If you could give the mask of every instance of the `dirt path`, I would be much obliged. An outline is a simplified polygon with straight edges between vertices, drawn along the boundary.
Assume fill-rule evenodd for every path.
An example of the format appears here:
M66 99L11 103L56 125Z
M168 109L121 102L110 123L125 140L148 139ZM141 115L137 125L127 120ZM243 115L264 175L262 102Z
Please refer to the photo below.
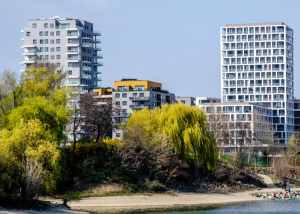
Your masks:
M272 180L269 176L261 174L256 174L259 176L264 179L264 183L266 183L267 184L269 189L272 189L277 188L274 184Z

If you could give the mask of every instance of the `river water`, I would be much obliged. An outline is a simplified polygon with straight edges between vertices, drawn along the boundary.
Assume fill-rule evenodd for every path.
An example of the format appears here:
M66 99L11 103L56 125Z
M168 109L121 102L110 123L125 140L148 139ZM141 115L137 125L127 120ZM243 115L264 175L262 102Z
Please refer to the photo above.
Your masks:
M278 214L284 213L293 214L299 214L300 212L300 200L288 200L286 201L261 201L251 202L225 207L212 210L198 211L184 211L162 212L152 212L148 214L233 214L231 213L236 214L240 213L247 214L252 214L256 213L263 214L267 213Z

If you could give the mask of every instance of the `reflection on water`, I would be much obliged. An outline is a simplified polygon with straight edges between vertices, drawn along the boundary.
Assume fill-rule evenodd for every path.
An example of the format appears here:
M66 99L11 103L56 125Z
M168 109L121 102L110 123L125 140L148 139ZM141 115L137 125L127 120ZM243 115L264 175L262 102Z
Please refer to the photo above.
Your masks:
M153 212L150 214L221 214L242 213L261 213L259 214L272 213L280 214L282 213L295 214L299 214L300 212L300 201L298 200L289 200L285 201L262 201L252 202L241 204L234 206L230 206L213 210L199 211L184 211L162 212Z

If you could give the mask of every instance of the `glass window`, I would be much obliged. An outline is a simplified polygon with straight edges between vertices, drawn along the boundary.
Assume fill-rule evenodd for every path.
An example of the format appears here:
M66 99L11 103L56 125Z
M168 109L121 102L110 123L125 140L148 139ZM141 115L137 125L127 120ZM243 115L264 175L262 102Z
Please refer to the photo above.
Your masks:
M58 52L60 52L60 47L57 47L56 50Z
M57 67L60 67L62 65L59 63L57 63Z
M54 24L50 24L50 28L54 28Z
M40 31L39 34L39 36L43 36L43 31Z
M48 36L48 31L45 31L44 34L44 36Z
M122 105L127 105L127 101L122 101Z
M48 28L48 23L44 23L44 28Z
M48 47L45 47L45 52L48 52Z
M36 28L36 23L33 23L32 26L32 28Z
M127 97L127 93L122 93L122 98L126 98Z
M144 91L145 90L145 86L139 85L141 86L135 86L135 89L139 91Z
M58 55L57 54L56 59L60 59L60 55Z
M42 46L40 49L40 52L43 52L44 50L44 48Z
M50 40L50 44L54 44L54 40Z
M45 55L45 60L48 60L49 58L49 56L47 55Z
M140 95L140 97L144 97L144 93L140 93L139 97Z
M30 36L30 32L26 32L26 36Z
M69 70L68 73L70 75L72 75L72 70Z
M54 60L55 58L55 56L53 55L51 55L51 60Z
M54 36L54 32L50 32L50 36Z
M56 39L56 44L60 44L60 39Z
M115 98L120 98L120 93L116 93L115 96Z
M68 39L68 43L72 43L72 39Z
M45 44L48 44L48 39L45 39Z
M72 67L72 63L68 63L68 67Z
M121 136L121 134L120 133L116 133L116 137L120 138Z
M50 49L51 52L54 52L54 48L52 46Z
M56 31L56 36L60 36L60 31Z
M118 91L127 91L127 86L118 86Z
M43 40L41 38L40 43L41 44L43 44Z
M40 60L43 60L44 58L44 56L42 55L40 55Z

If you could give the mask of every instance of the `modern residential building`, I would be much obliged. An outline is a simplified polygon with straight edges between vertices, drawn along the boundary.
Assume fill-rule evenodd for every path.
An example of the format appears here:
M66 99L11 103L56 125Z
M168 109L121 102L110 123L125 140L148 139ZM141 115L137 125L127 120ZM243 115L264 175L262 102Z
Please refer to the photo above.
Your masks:
M196 101L196 98L194 97L182 97L176 96L175 99L177 103L183 103L188 106L194 106Z
M245 24L228 24L224 27L221 27L221 89L221 95L222 103L226 103L235 101L256 103L263 107L272 110L272 119L271 123L275 130L278 141L282 144L286 143L294 132L294 90L293 47L293 30L288 26L280 21L273 23Z
M58 69L62 69L68 72L68 77L65 85L76 87L82 92L91 92L93 88L101 88L100 66L104 65L99 60L102 56L99 52L101 49L98 44L102 42L97 38L102 34L99 32L94 30L93 23L78 19L70 18L52 17L54 18L43 18L31 20L28 21L28 27L23 28L21 31L23 34L22 38L23 44L21 48L23 49L23 59L21 63L24 66L20 68L20 71L24 71L36 61L48 61L57 64Z
M294 102L294 126L295 132L298 132L299 134L300 130L300 99L295 99Z
M221 99L220 98L210 97L196 97L196 101L195 104L198 105L203 105L209 103L220 103L221 101Z
M230 148L241 145L241 140L243 146L248 146L254 141L259 141L263 144L269 142L273 139L272 128L272 121L273 117L271 109L264 107L256 103L242 102L235 101L233 102L215 103L211 103L199 104L200 108L204 110L207 115L210 128L213 132L217 141L221 142L224 147L230 149L227 152L231 151ZM223 135L224 131L228 133L225 140Z
M128 79L123 79L120 81L114 81L114 91L112 91L112 98L116 105L121 107L121 112L114 115L114 119L115 123L121 123L125 124L128 117L132 114L133 110L140 110L144 108L152 109L156 107L160 107L164 104L172 104L175 100L175 95L166 90L161 89L163 84L155 82L146 80ZM121 130L113 131L113 137L122 138L122 134Z

